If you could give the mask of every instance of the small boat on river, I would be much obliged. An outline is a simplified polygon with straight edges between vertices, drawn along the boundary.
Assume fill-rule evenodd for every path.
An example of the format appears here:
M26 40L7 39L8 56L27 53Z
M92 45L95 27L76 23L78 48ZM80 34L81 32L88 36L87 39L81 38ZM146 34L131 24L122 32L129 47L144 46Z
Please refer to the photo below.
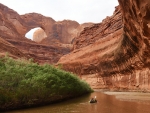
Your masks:
M93 103L97 103L96 96L94 97L96 98L90 98L92 99L88 102Z

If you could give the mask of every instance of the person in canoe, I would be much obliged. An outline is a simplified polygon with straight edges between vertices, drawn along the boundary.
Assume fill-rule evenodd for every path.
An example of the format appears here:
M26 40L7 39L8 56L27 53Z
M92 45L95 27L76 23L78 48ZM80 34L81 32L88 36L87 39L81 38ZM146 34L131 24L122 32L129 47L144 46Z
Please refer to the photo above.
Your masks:
M88 102L93 103L97 103L96 96L94 97L96 98L90 98L92 99Z

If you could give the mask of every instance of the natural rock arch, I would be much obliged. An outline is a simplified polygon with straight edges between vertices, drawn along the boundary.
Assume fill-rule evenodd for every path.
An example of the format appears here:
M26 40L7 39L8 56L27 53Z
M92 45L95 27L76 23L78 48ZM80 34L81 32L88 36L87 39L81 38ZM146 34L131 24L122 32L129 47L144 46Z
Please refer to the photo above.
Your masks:
M71 42L83 28L78 22L69 20L57 21L57 22L53 19L51 17L47 17L37 13L30 13L22 15L19 15L18 13L7 7L2 4L0 4L0 12L1 12L0 16L6 18L1 18L0 23L0 27L2 27L2 29L0 29L0 33L1 32L7 31L4 36L4 32L3 34L2 32L0 36L4 38L5 39L25 40L28 41L25 38L26 33L30 31L32 29L38 27L42 28L45 32L47 36L48 40L46 40L46 42L52 40L50 39L55 39L59 42L65 44L70 44ZM5 25L3 25L3 22L5 22ZM6 26L8 27L5 27ZM4 28L6 29L3 29Z
M47 37L46 33L45 32L42 28L38 27L36 28L34 28L30 30L30 31L26 33L25 37L32 40L36 42L41 42L43 39Z
M25 34L31 30L32 29L38 27L42 28L45 32L47 36L50 36L51 34L50 30L51 32L53 28L54 23L55 25L55 20L51 19L53 18L43 16L43 15L35 13L30 13L28 14L22 15L21 17L24 21L26 23L25 28L26 26L26 29L24 33L22 33L25 37Z

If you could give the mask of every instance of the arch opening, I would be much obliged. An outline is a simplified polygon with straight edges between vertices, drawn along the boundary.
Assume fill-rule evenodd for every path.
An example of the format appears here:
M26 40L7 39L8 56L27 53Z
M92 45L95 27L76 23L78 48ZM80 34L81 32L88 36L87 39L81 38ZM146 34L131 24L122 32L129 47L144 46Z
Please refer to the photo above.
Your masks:
M34 28L29 31L25 34L25 37L32 40L36 42L41 42L44 38L48 37L47 36L44 30L40 27L35 27L37 28Z

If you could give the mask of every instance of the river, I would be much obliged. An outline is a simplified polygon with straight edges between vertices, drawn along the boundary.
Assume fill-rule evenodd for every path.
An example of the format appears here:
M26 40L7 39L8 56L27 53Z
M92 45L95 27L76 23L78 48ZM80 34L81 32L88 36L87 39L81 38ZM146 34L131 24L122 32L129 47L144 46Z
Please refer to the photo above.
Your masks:
M7 112L8 113L150 113L150 94L144 93L123 92L105 92L103 93L99 91L96 91L90 94L86 95L85 95L81 97L69 100L55 104L53 104L46 106L35 108L26 109L18 110ZM88 102L92 96L93 97L96 96L98 101L97 103L91 104Z

